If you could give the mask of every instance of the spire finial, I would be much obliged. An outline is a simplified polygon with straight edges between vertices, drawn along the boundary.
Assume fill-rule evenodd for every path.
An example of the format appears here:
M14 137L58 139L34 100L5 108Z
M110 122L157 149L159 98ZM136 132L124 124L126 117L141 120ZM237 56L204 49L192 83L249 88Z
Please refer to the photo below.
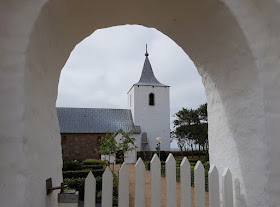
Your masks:
M145 55L146 57L150 55L148 53L147 50L147 43L146 45L146 51Z

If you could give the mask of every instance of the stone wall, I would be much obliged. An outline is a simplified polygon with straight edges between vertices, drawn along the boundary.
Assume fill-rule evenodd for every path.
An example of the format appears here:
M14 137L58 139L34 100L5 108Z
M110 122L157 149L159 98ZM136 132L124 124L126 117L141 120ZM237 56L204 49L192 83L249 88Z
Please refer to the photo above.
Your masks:
M62 157L64 161L67 160L77 160L81 161L89 158L100 159L101 157L99 152L98 151L99 141L101 137L105 135L106 134L77 134L73 133L69 134L64 133L62 134L61 135Z

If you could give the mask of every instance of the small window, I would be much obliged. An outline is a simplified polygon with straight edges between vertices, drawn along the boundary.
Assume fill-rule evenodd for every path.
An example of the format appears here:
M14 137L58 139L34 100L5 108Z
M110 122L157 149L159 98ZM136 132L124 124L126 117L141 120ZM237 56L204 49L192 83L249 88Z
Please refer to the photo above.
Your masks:
M150 93L149 96L149 105L154 106L155 104L155 98L153 93Z

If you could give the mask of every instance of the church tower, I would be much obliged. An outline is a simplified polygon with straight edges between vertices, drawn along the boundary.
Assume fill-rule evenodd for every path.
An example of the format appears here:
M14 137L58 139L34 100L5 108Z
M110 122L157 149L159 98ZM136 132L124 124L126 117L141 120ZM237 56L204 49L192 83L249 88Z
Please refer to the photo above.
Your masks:
M146 48L145 60L141 76L139 82L134 84L131 88L128 93L128 108L131 110L134 122L134 124L141 127L141 133L140 137L135 137L138 143L138 147L137 151L146 151L147 149L143 149L143 136L147 138L148 142L148 150L152 151L156 151L157 144L156 139L158 137L162 137L161 150L170 151L170 111L169 90L169 86L161 83L157 80L154 74L148 57L149 55Z

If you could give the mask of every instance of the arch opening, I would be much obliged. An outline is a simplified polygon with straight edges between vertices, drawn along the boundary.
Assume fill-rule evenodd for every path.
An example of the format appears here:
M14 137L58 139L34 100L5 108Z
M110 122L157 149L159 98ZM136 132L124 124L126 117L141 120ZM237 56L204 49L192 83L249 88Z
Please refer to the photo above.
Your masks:
M253 163L264 155L265 151L253 157L247 157L248 153L243 144L248 140L258 140L250 148L259 149L262 142L263 132L260 131L262 112L258 110L263 100L259 87L258 74L251 52L240 28L231 13L222 2L183 2L175 5L161 2L158 8L158 1L152 2L148 9L142 2L133 3L126 1L120 1L121 6L116 3L96 2L81 4L75 1L58 1L49 1L41 11L31 36L25 69L25 88L27 97L25 101L25 126L26 130L24 135L28 140L28 151L23 155L30 160L28 166L32 164L39 166L39 159L34 158L32 154L34 152L40 157L46 157L50 159L44 161L46 167L39 170L40 172L30 173L29 178L52 176L58 183L61 179L61 162L54 158L61 154L58 138L59 131L55 113L55 105L59 75L61 69L75 45L94 30L116 25L131 24L138 24L156 28L174 40L190 57L194 62L202 78L206 91L209 113L209 130L210 162L216 165L220 172L226 165L232 169L233 177L242 187L234 186L237 195L245 197L240 206L252 206L256 203L262 203L263 191L249 191L253 182L248 173L248 163ZM266 172L263 166L251 166L257 173L256 177L260 177ZM48 149L52 148L55 153L36 148L34 144L43 145ZM31 189L38 189L38 185L26 179ZM42 206L43 195L36 198L37 206ZM250 117L250 125L245 117ZM265 180L258 187L264 186ZM54 198L50 198L50 202L54 202ZM246 160L240 159L247 156Z
M135 102L135 95L128 92L126 95L127 90L140 79L141 80L146 62L144 60L144 47L147 42L149 54L148 55L152 70L156 79L170 86L170 100L168 95L164 98L160 91L158 99L159 105L155 105L155 93L159 92L156 86L149 87L148 93L137 102L142 101L144 105L155 106L153 110L148 114L151 118L143 122L149 121L153 125L161 124L157 120L169 120L165 127L169 138L169 132L174 130L173 115L183 108L198 108L198 106L206 102L205 94L201 79L193 63L181 48L168 37L160 32L153 28L148 28L138 25L126 25L97 30L78 44L75 47L63 68L60 76L56 106L65 110L72 110L73 113L80 108L91 108L122 109L127 109L131 110L134 122L141 128L141 131L149 131L149 140L162 135L159 134L153 134L153 130L144 128L134 114ZM163 145L161 150L169 151L170 149L174 151L179 150L176 138L171 143L170 147L163 147L165 145L169 145L169 141ZM75 145L76 151L80 151L83 158L86 159L86 152L79 149L88 148L89 146L82 147L84 142ZM69 150L71 147L64 143L61 148L64 149L63 158L69 160ZM63 117L60 112L58 119L60 123L65 123L65 119L77 123L69 117L67 112ZM169 108L159 113L156 113L159 107L167 102L171 103ZM73 128L70 123L65 126L63 124L62 129L61 136L67 132L66 128L71 131ZM151 140L151 146L144 148L153 152L156 150ZM170 115L162 118L156 117L164 113L169 113L170 110ZM79 160L83 159L77 153L77 157L72 157L72 160ZM142 150L142 144L139 137L137 144ZM186 143L184 149L190 150L191 145ZM93 133L104 133L104 131L96 131L97 129L90 132ZM192 144L193 149L199 149L196 144ZM151 152L148 156L145 156L144 160L150 159ZM132 159L127 159L126 163L136 161ZM86 116L85 120L91 120ZM94 150L97 146L91 146ZM147 109L142 109L143 113ZM89 129L84 133L89 133ZM136 108L143 107L138 105ZM107 130L112 129L108 126ZM155 116L155 120L151 119ZM144 116L141 112L141 117ZM83 120L76 117L76 119Z

